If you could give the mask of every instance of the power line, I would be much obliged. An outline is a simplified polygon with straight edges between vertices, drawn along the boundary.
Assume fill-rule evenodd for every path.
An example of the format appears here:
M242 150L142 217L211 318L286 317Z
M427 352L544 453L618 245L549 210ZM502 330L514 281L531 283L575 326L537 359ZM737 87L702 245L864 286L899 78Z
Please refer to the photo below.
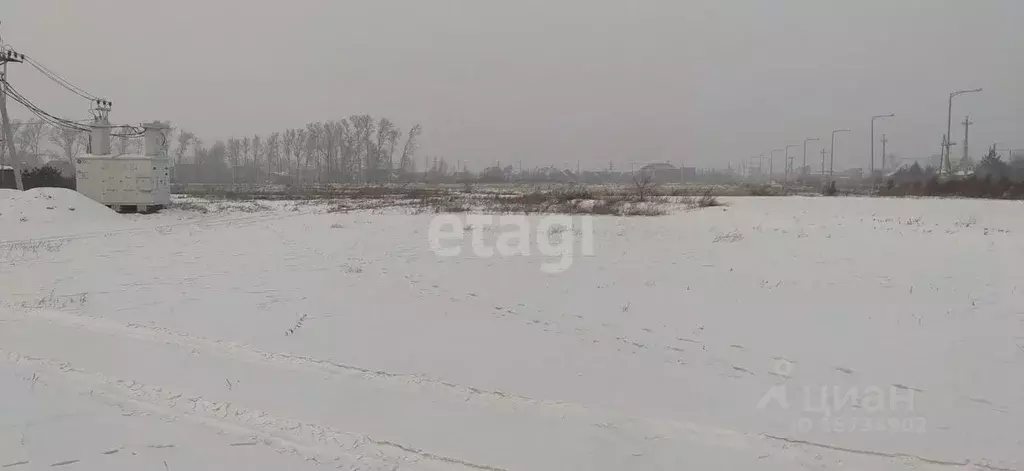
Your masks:
M26 56L24 61L59 85L77 95L90 101L101 101L100 97L87 92L81 88L75 85L59 74L48 68L30 56Z
M91 128L73 121L55 116L47 112L22 95L6 80L2 80L6 86L8 95L14 100L21 104L34 114L44 121L53 126L65 129L71 129L83 132L88 132Z
M3 81L7 86L9 96L16 101L24 106L46 123L58 128L67 129L83 132L87 132L91 131L92 127L73 120L57 117L47 112L22 95L12 86L8 82ZM143 136L145 131L142 127L131 125L116 125L111 128L120 128L122 132L111 133L112 137L131 138Z

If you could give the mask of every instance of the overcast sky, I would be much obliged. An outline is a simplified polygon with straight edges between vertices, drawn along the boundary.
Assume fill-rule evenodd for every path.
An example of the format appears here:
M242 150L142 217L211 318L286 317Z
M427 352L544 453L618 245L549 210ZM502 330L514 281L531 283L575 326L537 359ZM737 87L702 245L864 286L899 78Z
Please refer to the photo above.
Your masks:
M937 153L945 127L947 96L954 89L984 87L984 92L954 100L954 142L962 141L964 114L972 115L971 146L974 157L994 141L1005 147L1024 148L1024 1L1020 0L366 0L144 0L3 0L0 4L3 39L91 92L114 100L113 121L126 124L161 118L200 134L205 141L272 131L362 113L388 117L406 129L416 122L424 126L422 153L467 161L477 170L498 160L507 165L521 159L524 166L581 161L584 168L628 167L630 162L661 161L716 167L817 136L827 145L833 127L854 129L837 140L837 165L866 167L869 153L869 119L872 114L897 113L897 118L878 122L877 135L888 133L890 151L909 158ZM24 94L52 112L76 119L87 118L87 103L55 86L26 65L11 65L11 82ZM15 116L28 117L15 103L11 104ZM815 142L810 153L820 160Z

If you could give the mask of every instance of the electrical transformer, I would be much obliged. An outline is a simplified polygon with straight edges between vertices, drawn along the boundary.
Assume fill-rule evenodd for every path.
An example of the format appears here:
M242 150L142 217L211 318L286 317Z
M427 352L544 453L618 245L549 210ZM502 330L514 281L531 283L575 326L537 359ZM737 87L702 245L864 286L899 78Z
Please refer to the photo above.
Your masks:
M170 204L170 178L171 164L166 152L166 132L170 129L167 124L155 122L143 124L145 145L143 154L129 154L115 155L110 152L110 127L99 124L93 126L91 147L93 152L80 157L76 161L76 187L78 192L119 212L149 212L158 210Z

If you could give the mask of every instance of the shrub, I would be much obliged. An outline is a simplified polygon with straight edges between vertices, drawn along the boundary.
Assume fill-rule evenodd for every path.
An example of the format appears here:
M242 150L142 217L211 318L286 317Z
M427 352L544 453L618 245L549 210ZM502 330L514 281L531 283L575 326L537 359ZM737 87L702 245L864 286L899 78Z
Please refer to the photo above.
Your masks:
M710 207L722 206L721 202L717 200L717 197L712 194L712 188L707 188L704 193L696 202L696 206L701 208Z
M826 185L823 189L823 195L828 196L836 196L838 193L835 180Z
M748 188L748 192L750 196L777 196L775 192L772 189L770 185L765 184L763 185L750 185Z
M53 187L70 189L74 190L76 187L74 177L66 177L57 169L49 165L44 166L22 170L22 177L25 190L26 189L45 187Z

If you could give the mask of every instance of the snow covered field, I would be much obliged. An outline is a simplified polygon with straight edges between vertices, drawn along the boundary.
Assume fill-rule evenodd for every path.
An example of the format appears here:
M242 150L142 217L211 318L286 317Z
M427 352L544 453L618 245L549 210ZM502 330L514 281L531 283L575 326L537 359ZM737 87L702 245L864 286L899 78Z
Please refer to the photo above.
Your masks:
M993 201L834 198L733 198L727 206L646 218L593 217L594 255L576 255L570 268L554 275L540 271L546 255L478 258L467 246L458 257L440 257L429 248L430 215L393 211L328 213L322 205L281 202L202 213L177 209L153 215L119 216L57 189L23 195L0 191L0 464L4 469L159 470L609 470L867 470L1024 469L1024 204ZM583 238L582 224L560 236ZM483 231L492 240L503 231L491 227Z

